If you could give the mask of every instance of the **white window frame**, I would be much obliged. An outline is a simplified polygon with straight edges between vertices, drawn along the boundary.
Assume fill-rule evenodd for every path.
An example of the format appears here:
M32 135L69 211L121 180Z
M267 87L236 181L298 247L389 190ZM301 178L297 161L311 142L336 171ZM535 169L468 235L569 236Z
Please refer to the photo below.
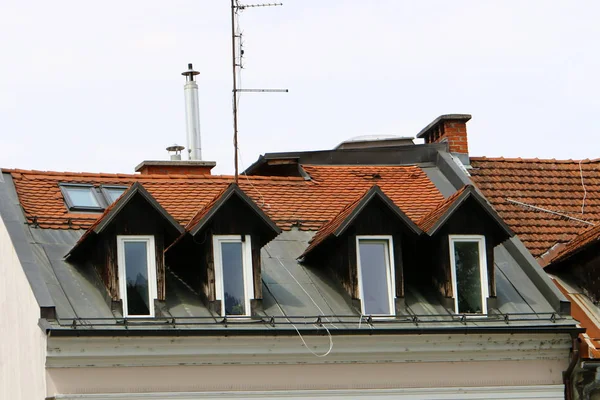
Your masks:
M361 302L361 313L365 316L364 291L362 280L362 271L360 257L360 241L362 240L386 242L387 248L387 266L386 270L388 281L388 298L391 314L377 314L372 316L386 317L395 316L396 312L395 307L396 290L395 281L395 270L393 238L391 235L356 235L356 248L359 290Z
M238 316L251 316L250 300L254 298L254 286L252 262L251 239L251 235L213 235L213 248L215 271L215 299L221 301L220 315L225 317L224 290L222 253L221 248L221 243L242 243L242 255L244 287L244 304L246 313ZM233 315L234 318L239 315Z
M456 264L454 247L454 243L459 242L477 242L479 251L481 295L482 301L482 314L487 314L487 300L489 296L489 288L487 266L487 256L486 251L485 236L481 235L449 235L449 246L451 270L453 295L454 299L454 312L457 314L465 314L463 313L459 313L458 306L458 295L456 273ZM467 314L477 316L481 314L475 313L473 314Z
M129 318L146 318L155 316L154 301L157 297L156 259L155 256L155 243L154 236L150 235L117 235L117 250L120 296L122 300L123 310L123 316ZM150 315L128 315L128 309L126 279L125 252L125 242L145 242L147 250L147 259L149 294L150 297L149 306Z

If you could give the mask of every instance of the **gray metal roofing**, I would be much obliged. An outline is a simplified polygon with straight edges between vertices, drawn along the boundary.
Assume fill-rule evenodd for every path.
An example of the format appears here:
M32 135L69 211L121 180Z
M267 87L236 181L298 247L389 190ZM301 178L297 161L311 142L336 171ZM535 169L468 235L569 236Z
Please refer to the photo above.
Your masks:
M361 315L339 283L324 271L298 263L296 259L305 249L314 233L294 230L283 232L262 249L263 295L263 309L258 318L251 321L230 318L226 321L210 312L200 299L199 295L167 268L167 296L161 312L162 317L154 321L126 320L113 313L106 289L93 269L69 264L64 257L84 232L79 230L58 230L34 228L25 223L10 174L4 174L4 182L0 182L0 215L6 225L22 265L40 306L56 307L57 320L49 323L48 328L62 330L95 330L99 329L126 330L136 329L145 330L192 330L239 329L288 330L292 329L319 330L322 323L331 330L369 329L384 330L496 327L500 329L524 327L575 326L574 320L559 313L566 300L557 290L542 270L534 271L530 253L523 254L517 238L498 247L495 252L497 296L496 309L487 317L465 319L455 315L445 308L434 293L421 292L413 287L406 287L405 306L399 310L396 319L373 320ZM447 176L456 167L449 164L440 168L429 166L424 170L446 197L467 177Z

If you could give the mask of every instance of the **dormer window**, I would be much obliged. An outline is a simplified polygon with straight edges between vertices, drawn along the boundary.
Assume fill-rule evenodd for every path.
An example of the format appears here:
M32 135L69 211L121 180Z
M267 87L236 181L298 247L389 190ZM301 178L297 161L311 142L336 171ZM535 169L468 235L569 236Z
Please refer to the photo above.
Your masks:
M450 256L455 312L459 314L487 314L488 283L485 238L481 235L449 235L450 249Z
M213 243L215 267L215 278L216 300L220 300L221 304L220 315L225 316L237 315L238 316L250 316L250 299L254 298L252 267L251 240L250 235L215 235L213 238Z
M366 315L381 316L395 315L395 275L394 258L391 249L393 249L393 240L391 236L357 236L357 258L359 287L361 299L362 313Z
M117 240L118 266L120 290L123 307L123 317L154 317L154 301L157 297L157 287L154 236L127 235L118 235Z

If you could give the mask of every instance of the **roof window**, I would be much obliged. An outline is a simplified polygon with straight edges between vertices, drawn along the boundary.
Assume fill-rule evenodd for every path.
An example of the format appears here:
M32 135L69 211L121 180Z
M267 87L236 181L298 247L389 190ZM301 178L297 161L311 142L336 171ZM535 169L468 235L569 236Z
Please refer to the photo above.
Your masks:
M92 185L67 185L64 184L60 185L66 204L70 211L100 211L105 207L101 203Z
M126 187L116 186L108 186L102 185L101 187L101 191L107 201L108 204L112 204L115 201L124 193L127 188Z
M103 185L97 188L89 184L70 184L60 183L60 188L69 211L102 211L120 197L127 188L122 186L107 186Z

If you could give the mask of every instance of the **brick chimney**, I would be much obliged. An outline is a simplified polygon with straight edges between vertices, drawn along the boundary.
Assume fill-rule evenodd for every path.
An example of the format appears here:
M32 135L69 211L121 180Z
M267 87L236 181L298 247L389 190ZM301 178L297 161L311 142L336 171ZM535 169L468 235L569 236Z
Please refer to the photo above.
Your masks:
M189 160L183 161L144 161L137 166L136 165L135 171L145 175L211 175L211 170L216 164L216 162L209 161Z
M467 114L449 114L442 115L437 118L418 133L416 138L423 138L426 143L440 143L447 142L449 151L459 158L465 165L469 164L466 122L471 119L471 115Z

